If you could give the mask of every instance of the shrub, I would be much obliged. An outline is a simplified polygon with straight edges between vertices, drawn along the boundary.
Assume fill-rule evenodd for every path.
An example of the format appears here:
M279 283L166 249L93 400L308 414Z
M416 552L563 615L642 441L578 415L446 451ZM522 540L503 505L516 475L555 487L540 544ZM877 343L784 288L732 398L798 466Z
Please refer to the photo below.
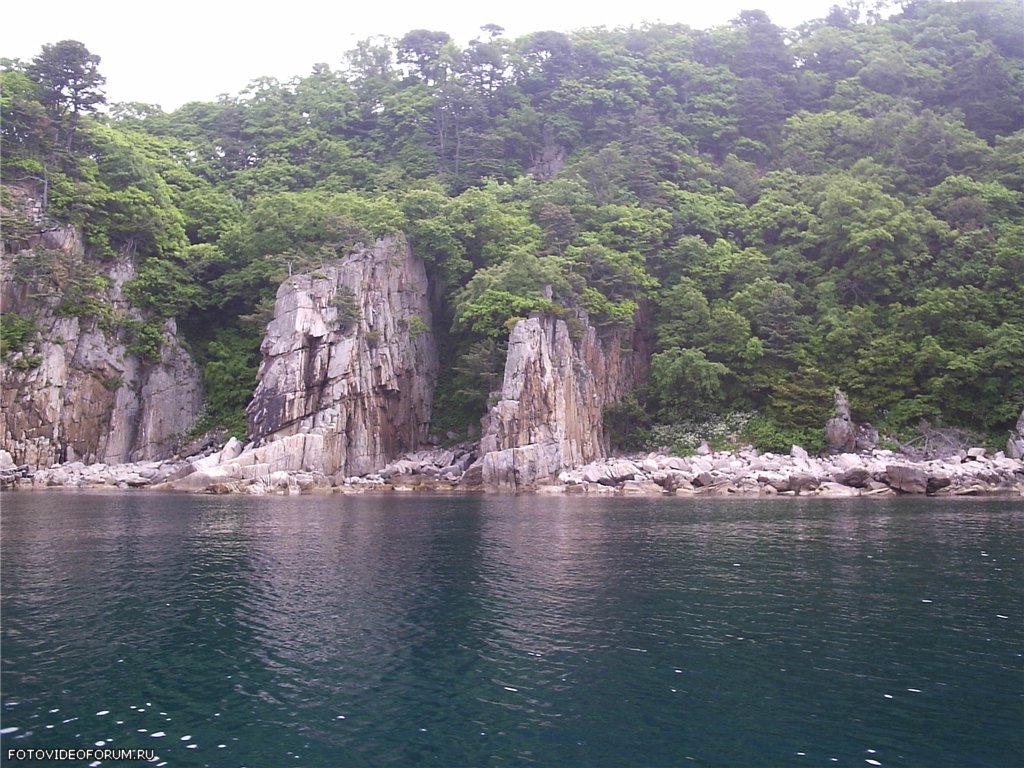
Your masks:
M791 451L793 445L798 445L813 454L822 452L825 446L824 430L820 428L783 428L770 416L760 415L751 419L745 430L745 436L748 442L759 451L787 454Z
M19 357L13 361L12 365L15 369L22 370L26 370L37 367L42 363L42 357L39 355L27 355Z
M0 355L6 355L10 352L21 352L26 343L36 332L35 324L32 318L27 317L12 312L0 314Z

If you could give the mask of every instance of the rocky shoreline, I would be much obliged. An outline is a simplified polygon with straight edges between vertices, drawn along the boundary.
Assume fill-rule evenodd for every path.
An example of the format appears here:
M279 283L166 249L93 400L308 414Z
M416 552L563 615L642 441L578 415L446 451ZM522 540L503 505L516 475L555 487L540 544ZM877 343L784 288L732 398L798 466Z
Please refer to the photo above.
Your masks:
M749 448L733 452L704 452L685 457L651 454L605 458L566 471L529 489L540 494L574 494L680 496L815 496L840 497L909 495L952 496L1024 495L1024 462L998 452L991 456L982 448L973 448L944 458L920 461L886 450L815 457L795 445L789 455L759 453ZM8 453L0 451L0 482L5 489L85 488L147 489L216 494L279 495L414 491L455 492L480 492L496 490L484 484L482 461L476 444L469 443L408 453L375 473L348 477L276 468L274 453L243 446L232 439L221 449L200 457L108 465L71 462L37 470L14 466Z

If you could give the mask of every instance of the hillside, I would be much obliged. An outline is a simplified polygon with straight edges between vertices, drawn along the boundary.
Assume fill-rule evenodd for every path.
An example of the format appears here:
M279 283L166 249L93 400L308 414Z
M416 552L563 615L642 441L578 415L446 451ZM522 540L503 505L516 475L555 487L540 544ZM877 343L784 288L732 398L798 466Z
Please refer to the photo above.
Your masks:
M47 46L32 62L2 62L4 269L16 281L50 285L59 316L117 326L126 347L155 365L170 317L200 368L207 406L194 434L220 426L242 436L275 293L286 276L317 271L361 244L401 234L426 266L440 372L429 433L472 435L501 381L510 331L519 317L563 318L571 331L582 315L607 338L639 327L653 342L646 382L604 414L612 442L621 447L695 447L694 423L739 413L754 445L819 447L837 386L848 396L853 417L893 435L908 435L922 424L966 428L1003 442L1024 408L1024 38L1017 2L927 2L882 21L835 7L827 18L784 31L758 10L745 12L727 26L704 31L677 26L536 33L510 41L492 26L462 49L442 31L413 30L399 40L364 40L337 70L322 64L286 83L263 77L236 96L167 113L143 104L104 104L100 56L70 40ZM4 366L31 369L41 332L34 310L3 308ZM33 240L39 230L72 225L84 239L83 257L71 265ZM120 306L108 300L110 267L126 257L135 265ZM38 211L25 215L25 199L38 200Z

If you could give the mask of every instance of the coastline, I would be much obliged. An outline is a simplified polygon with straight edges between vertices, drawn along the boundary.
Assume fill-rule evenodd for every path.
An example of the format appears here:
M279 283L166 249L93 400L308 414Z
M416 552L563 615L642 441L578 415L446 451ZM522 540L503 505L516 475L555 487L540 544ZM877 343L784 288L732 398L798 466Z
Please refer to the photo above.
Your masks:
M759 453L749 448L735 452L709 452L683 457L656 453L606 458L560 472L557 477L528 487L490 488L483 485L479 459L472 444L420 451L402 456L377 472L358 477L337 477L247 461L247 453L230 444L206 457L112 465L71 462L35 470L9 465L0 469L4 490L81 489L156 490L213 494L279 495L384 493L397 492L579 494L635 496L844 497L935 496L1024 496L1024 461L977 448L939 459L918 460L887 450L813 457L796 445L788 455Z

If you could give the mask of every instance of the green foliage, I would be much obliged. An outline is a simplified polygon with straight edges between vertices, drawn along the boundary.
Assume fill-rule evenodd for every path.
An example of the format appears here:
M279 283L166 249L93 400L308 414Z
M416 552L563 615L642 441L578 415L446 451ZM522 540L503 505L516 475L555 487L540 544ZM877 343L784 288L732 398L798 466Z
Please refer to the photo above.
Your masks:
M177 316L185 314L199 302L201 290L192 280L186 269L170 261L151 259L143 263L136 278L128 282L124 287L124 294L134 306L151 310L157 317L164 318Z
M158 317L143 321L130 321L126 322L130 342L127 348L128 352L141 355L144 361L149 364L155 364L161 361L161 352L164 340L162 322Z
M526 297L509 292L487 288L476 298L463 304L456 318L457 327L468 329L474 333L487 338L495 338L507 334L510 329L510 322L527 317L534 313L550 309L551 303L543 299Z
M505 347L492 337L470 343L453 362L450 375L442 376L438 382L435 392L431 429L437 432L453 431L464 435L470 427L479 426L479 421L487 409L489 394L499 388L504 363Z
M359 321L361 314L356 298L352 290L346 286L339 286L329 304L337 310L337 318L340 325L347 326L351 326Z
M400 38L361 41L338 72L324 65L286 83L262 77L239 94L165 113L146 104L118 105L103 117L99 59L73 40L46 47L30 64L4 63L0 86L1 179L43 200L45 225L68 222L83 231L88 251L82 260L26 248L40 227L9 192L3 200L5 240L20 249L11 270L19 284L54 298L59 314L94 319L111 330L121 320L100 281L114 256L135 258L137 275L123 293L150 321L135 343L152 357L158 320L174 316L202 364L211 404L207 420L241 431L262 332L278 285L291 273L312 272L385 234L402 233L427 265L436 334L444 337L444 366L434 420L461 432L482 413L501 369L501 342L517 320L535 313L562 317L579 339L583 312L596 326L626 330L639 318L653 317L656 337L649 386L608 417L608 432L624 445L643 442L654 420L676 425L711 413L755 411L760 444L809 443L828 415L835 385L847 392L856 418L907 429L921 419L996 432L1011 425L1023 404L1024 198L1024 63L1014 2L989 3L909 2L887 20L853 2L795 30L782 31L761 11L744 11L730 24L705 32L669 25L504 37L497 27L461 48L443 31L414 30ZM354 302L339 293L334 300L340 324L355 324Z
M26 317L13 312L0 313L0 356L6 357L9 353L22 352L27 342L31 340L37 332L34 320L30 317Z
M825 449L824 428L788 428L780 426L772 417L762 415L751 419L745 430L745 438L756 450L781 454L789 454L794 444L802 447L811 454L819 453Z
M620 402L605 406L603 413L603 427L606 438L613 448L628 451L637 451L646 449L650 441L650 416L639 400L636 392L627 392Z
M247 428L245 409L251 398L255 383L257 365L259 357L259 338L236 328L221 329L202 349L198 350L206 399L206 412L204 423L208 429L217 426L225 428L229 434L242 439L246 438Z
M415 339L419 337L430 330L428 326L421 317L417 315L414 315L409 318L408 325L408 331L410 338Z
M67 151L72 149L80 115L93 111L106 100L101 89L106 80L98 71L100 57L89 52L82 43L72 40L65 40L54 44L46 44L25 70L28 77L38 84L38 99L52 119L62 125Z
M13 360L11 364L13 368L20 370L27 370L38 367L42 362L42 357L38 355L22 355Z
M651 362L651 380L656 389L661 406L659 416L670 420L682 416L704 415L716 411L723 401L722 378L729 373L729 369L721 363L709 361L701 350L677 347L654 355Z

